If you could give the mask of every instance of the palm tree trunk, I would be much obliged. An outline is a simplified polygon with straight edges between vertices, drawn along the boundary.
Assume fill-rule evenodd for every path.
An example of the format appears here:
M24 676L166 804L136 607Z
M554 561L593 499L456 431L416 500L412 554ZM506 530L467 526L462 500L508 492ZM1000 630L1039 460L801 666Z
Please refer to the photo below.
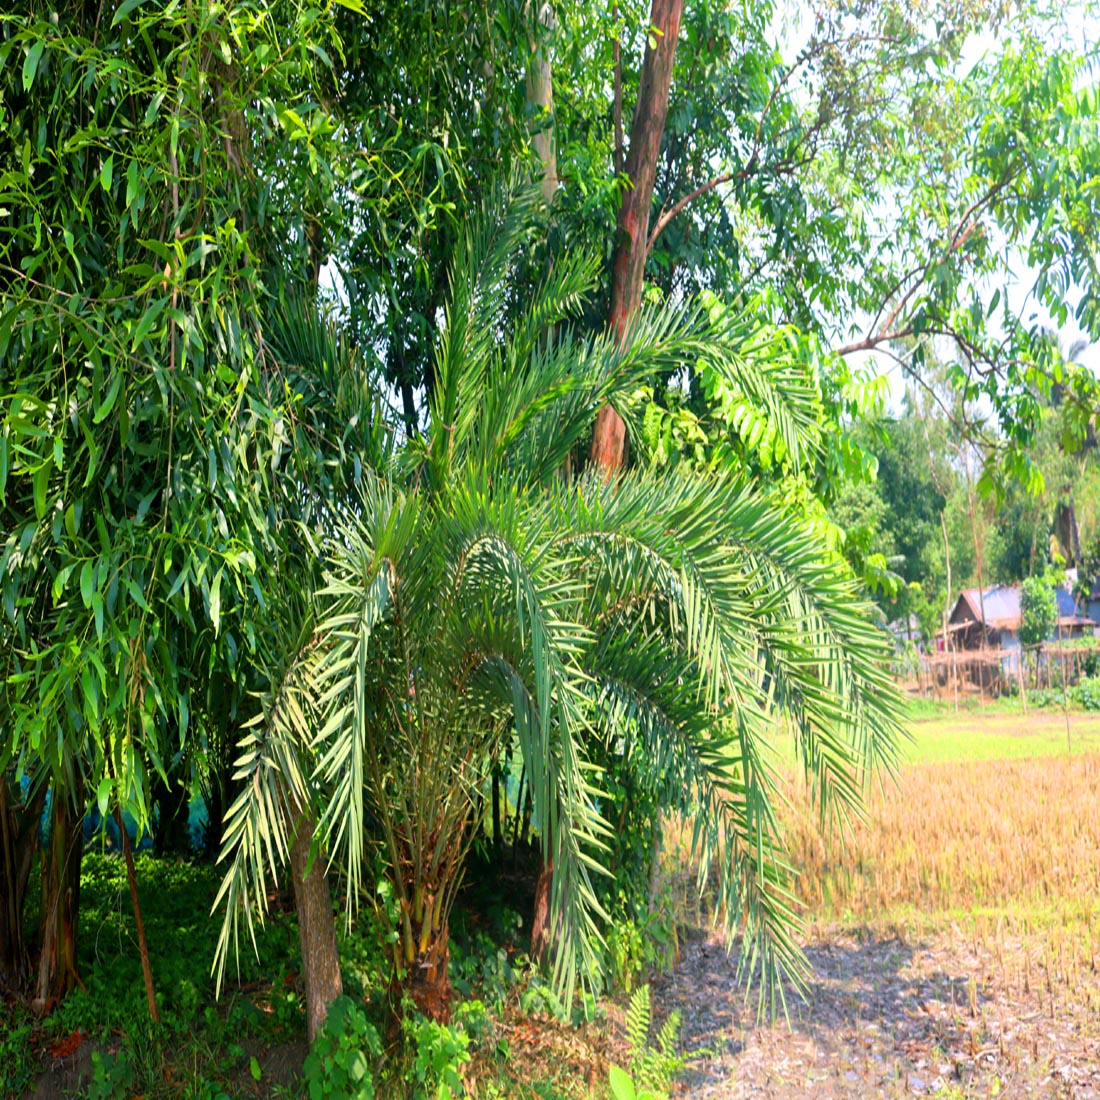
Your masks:
M298 921L306 1000L307 1036L311 1044L324 1023L329 1006L343 991L337 948L331 895L325 872L325 860L322 853L316 853L310 866L310 856L314 838L315 823L305 811L297 808L291 823L292 837L290 859L293 888Z
M531 959L541 965L546 961L550 946L551 936L550 913L550 903L553 880L553 858L547 858L541 871L536 887L532 928L530 953Z
M452 991L448 974L449 950L449 923L444 913L443 892L435 896L425 894L410 916L406 930L412 934L405 942L405 991L425 1017L444 1024L449 1020Z

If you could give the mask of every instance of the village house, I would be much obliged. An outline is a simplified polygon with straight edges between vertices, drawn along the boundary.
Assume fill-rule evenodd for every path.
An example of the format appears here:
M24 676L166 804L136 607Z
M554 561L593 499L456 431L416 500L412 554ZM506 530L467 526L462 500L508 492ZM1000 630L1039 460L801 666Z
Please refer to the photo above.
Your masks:
M948 628L951 648L961 651L991 649L1006 652L1003 664L1005 673L1016 673L1020 643L1018 633L1022 618L1022 587L996 585L985 589L967 589L962 591L950 617ZM1075 638L1095 634L1098 622L1089 616L1080 614L1072 593L1059 585L1055 590L1057 605L1057 617L1050 638L1056 640Z

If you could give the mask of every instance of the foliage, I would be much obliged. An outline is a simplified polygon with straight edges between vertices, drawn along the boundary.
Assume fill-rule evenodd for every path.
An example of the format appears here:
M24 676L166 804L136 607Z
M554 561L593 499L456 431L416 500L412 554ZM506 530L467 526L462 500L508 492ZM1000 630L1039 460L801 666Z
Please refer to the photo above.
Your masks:
M790 720L825 805L857 805L861 770L892 760L898 732L881 637L868 623L844 570L824 559L819 542L760 498L746 479L678 471L627 476L613 486L591 476L564 483L558 471L602 404L633 389L641 377L687 360L713 359L772 412L792 462L815 446L812 398L786 387L786 365L742 356L728 326L691 309L650 311L638 319L625 342L577 338L563 324L553 342L542 337L546 323L563 322L592 280L592 262L565 257L513 318L509 265L528 224L528 199L488 207L464 238L453 269L446 327L438 349L430 431L364 481L361 501L324 531L325 586L318 594L315 631L297 626L288 636L302 638L242 755L240 775L253 777L232 811L222 900L229 901L217 962L222 968L240 916L251 922L250 898L262 901L264 877L286 857L281 812L287 795L317 797L324 843L347 873L349 911L357 906L368 819L377 827L399 913L394 962L416 982L446 967L448 916L470 830L473 792L481 788L502 745L515 736L530 776L535 826L555 867L556 985L568 993L578 971L589 980L599 972L601 910L593 887L609 830L596 798L600 761L623 752L660 804L693 813L702 875L717 863L723 912L747 934L746 967L772 980L800 967L764 749L778 711Z
M15 1095L23 1095L31 1083L32 1076L31 1063L27 1053L33 1029L33 1017L13 1006L4 1006L0 1011L0 1078Z
M102 1055L97 1051L92 1053L92 1076L88 1089L89 1100L124 1100L135 1083L135 1072L124 1054L109 1054Z
M411 1040L412 1061L410 1070L413 1100L447 1100L465 1095L460 1068L471 1060L468 1053L469 1037L463 1027L451 1028L430 1019L405 1020L405 1029Z
M5 152L0 187L0 601L7 643L0 652L0 766L16 765L103 813L120 804L145 828L152 821L151 788L209 779L236 722L248 713L254 663L265 648L266 565L279 559L273 518L295 388L271 371L263 318L283 272L300 269L304 243L301 207L323 206L335 187L329 156L335 133L320 94L339 51L330 11L292 2L271 10L246 3L175 4L60 4L60 14L30 0L0 15L0 95Z
M1038 708L1049 707L1061 708L1065 703L1089 712L1100 711L1100 677L1083 677L1078 683L1067 687L1064 694L1061 689L1035 689L1028 691L1027 704Z
M1021 594L1021 621L1018 633L1021 644L1025 646L1034 646L1048 639L1053 631L1057 618L1057 606L1055 590L1049 578L1044 575L1030 577L1024 581Z
M324 1025L313 1043L304 1065L303 1076L310 1100L372 1100L376 1096L372 1064L382 1053L380 1036L360 1007L348 997L341 997L331 1004Z
M679 1011L672 1012L656 1035L655 1044L651 1045L651 1023L650 990L648 985L642 985L632 995L626 1017L626 1034L631 1053L630 1073L613 1064L609 1069L611 1091L616 1100L667 1100L673 1076L683 1065L683 1060L675 1052L680 1024Z

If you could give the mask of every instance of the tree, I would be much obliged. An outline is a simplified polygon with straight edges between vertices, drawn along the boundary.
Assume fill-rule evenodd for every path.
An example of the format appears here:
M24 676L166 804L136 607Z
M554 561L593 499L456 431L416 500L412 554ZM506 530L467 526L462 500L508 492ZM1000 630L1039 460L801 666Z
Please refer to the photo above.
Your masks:
M1090 286L1095 276L1096 203L1080 185L1080 167L1097 159L1097 96L1088 81L1077 78L1086 60L1059 44L1061 11L1025 4L1009 18L1002 8L979 15L971 6L924 7L890 3L826 8L811 21L804 50L785 65L766 44L767 5L750 5L737 16L689 5L675 71L673 125L661 142L654 229L639 247L653 284L672 290L729 277L737 290L774 286L788 305L787 321L823 335L841 355L870 351L899 356L899 341L911 341L902 363L919 380L927 359L947 358L953 384L963 396L986 395L1001 428L985 468L985 484L1028 476L1028 449L1036 417L1030 390L1065 384L1081 438L1097 397L1092 375L1052 359L1041 327L1026 324L1006 307L1014 260L994 239L1019 248L1040 272L1034 293L1059 319L1068 316L1070 283ZM648 192L651 141L643 128L644 168L627 173L633 184L621 206L615 259L630 253L634 225L648 220ZM634 122L663 121L668 84L646 81L663 68L647 47ZM964 75L958 62L967 37L980 29L1002 34L1002 46ZM668 48L663 7L653 6L654 41ZM1091 291L1080 298L1079 323L1094 324ZM679 218L685 234L669 241Z
M770 982L799 968L785 862L771 807L776 784L761 749L779 714L792 723L800 753L826 803L853 806L859 798L858 772L892 759L897 743L896 700L884 668L885 644L867 620L852 585L805 529L769 507L743 478L669 473L561 479L563 459L586 435L595 411L655 371L704 356L773 411L785 444L794 454L813 444L802 427L808 414L767 359L744 358L699 310L647 311L617 336L577 337L564 326L596 274L593 263L563 257L528 301L510 281L533 199L487 210L461 240L436 362L429 429L365 478L362 499L324 530L325 582L301 613L300 639L239 762L248 780L231 814L225 855L230 861L219 899L227 904L218 967L265 896L264 880L289 858L289 807L307 802L319 811L318 852L329 851L347 875L349 919L360 899L369 822L373 822L394 902L396 970L417 1006L436 1017L447 1012L448 915L470 838L474 802L504 744L517 739L534 795L534 820L555 870L551 899L556 981L565 988L597 968L600 912L593 886L607 834L597 795L601 763L610 751L636 754L659 801L696 816L701 875L716 862L729 928L744 920L750 958Z
M319 103L323 60L336 48L330 19L292 2L268 20L237 4L162 6L62 4L58 12L29 0L0 16L0 89L4 118L0 210L0 595L6 644L0 648L0 761L5 787L4 816L23 837L49 786L51 822L37 978L32 981L29 937L12 933L23 914L26 883L19 843L0 873L0 896L9 926L0 943L2 971L44 1007L75 983L82 816L88 806L125 808L143 828L151 822L151 775L169 786L172 758L196 745L195 727L216 722L224 710L214 698L247 693L255 635L249 604L259 594L262 562L273 553L267 508L286 395L269 384L262 317L278 271L301 269L306 244L299 204L320 205L333 187L328 155L335 127ZM14 797L13 777L31 780L29 794Z
M1046 575L1030 577L1024 581L1021 594L1021 621L1018 634L1022 646L1029 647L1036 646L1046 641L1051 635L1057 620L1057 605L1054 586Z

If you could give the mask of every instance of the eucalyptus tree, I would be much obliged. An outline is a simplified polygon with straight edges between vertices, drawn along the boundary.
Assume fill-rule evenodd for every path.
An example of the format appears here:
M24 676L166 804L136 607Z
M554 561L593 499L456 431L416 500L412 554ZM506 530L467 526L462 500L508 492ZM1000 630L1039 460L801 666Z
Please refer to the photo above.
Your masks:
M918 381L943 358L953 364L952 383L971 400L982 390L998 415L998 433L988 435L988 483L1007 473L1026 481L1036 408L1031 392L1064 384L1080 438L1097 400L1089 374L1050 356L1034 323L1009 304L1021 254L1036 273L1035 296L1056 318L1094 329L1096 206L1087 182L1098 158L1098 103L1087 48L1073 43L1066 5L1034 0L1006 3L862 3L830 5L808 16L799 5L632 0L611 6L561 0L534 35L529 16L548 7L496 0L470 18L458 9L420 3L401 10L382 0L340 24L348 47L336 109L365 150L382 189L356 179L360 202L328 243L349 289L347 312L361 340L385 348L388 380L400 387L408 425L427 413L416 394L433 384L432 351L459 209L481 194L495 165L540 164L531 147L552 127L556 161L550 240L579 243L605 258L606 274L584 310L587 325L619 327L646 293L684 298L706 288L725 294L771 293L785 322L838 353L825 367L842 377L846 355L898 356ZM611 415L602 418L592 456L618 463L623 425ZM523 77L537 70L539 94L525 102ZM979 37L990 45L976 60L972 46Z
M394 923L395 982L429 1015L447 1012L448 917L474 828L477 798L504 746L518 742L532 786L534 821L553 874L554 979L564 989L598 972L601 918L593 877L604 873L608 824L601 815L600 772L608 755L633 755L660 805L692 815L701 877L716 866L728 930L744 929L747 967L761 972L773 994L782 975L800 972L787 867L774 813L776 785L770 748L780 724L789 723L826 807L858 804L861 773L893 759L898 743L897 700L881 662L887 653L848 575L795 516L778 509L744 476L681 471L570 478L564 460L586 436L598 407L625 399L648 374L705 359L764 409L792 455L815 445L813 389L794 384L789 365L747 355L730 328L696 308L644 310L620 336L576 334L567 324L597 276L594 262L564 255L534 291L515 284L533 197L490 208L460 235L436 352L428 428L363 476L361 498L331 512L318 537L324 581L296 610L292 649L240 756L242 791L230 814L221 894L226 910L216 965L221 974L242 930L264 914L267 881L292 858L290 821L301 808L317 822L312 858L339 866L346 876L348 921L366 893ZM382 859L385 889L370 881L371 851ZM304 957L305 970L332 965L330 957Z

